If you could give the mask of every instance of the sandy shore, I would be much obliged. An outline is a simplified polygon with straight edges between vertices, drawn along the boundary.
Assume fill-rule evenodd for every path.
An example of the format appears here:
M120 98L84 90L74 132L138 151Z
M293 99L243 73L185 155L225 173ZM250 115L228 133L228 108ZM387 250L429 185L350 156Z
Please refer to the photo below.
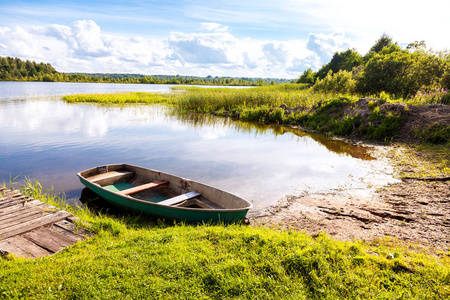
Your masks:
M450 246L450 180L431 179L427 180L397 178L399 171L395 159L392 155L393 147L383 146L373 146L372 155L378 159L371 162L372 170L368 175L362 178L354 178L356 184L351 187L341 187L318 193L305 192L298 196L287 196L268 208L251 211L248 216L253 226L268 226L274 228L303 231L313 235L322 232L341 240L352 240L356 239L368 241L387 236L438 250L448 251Z

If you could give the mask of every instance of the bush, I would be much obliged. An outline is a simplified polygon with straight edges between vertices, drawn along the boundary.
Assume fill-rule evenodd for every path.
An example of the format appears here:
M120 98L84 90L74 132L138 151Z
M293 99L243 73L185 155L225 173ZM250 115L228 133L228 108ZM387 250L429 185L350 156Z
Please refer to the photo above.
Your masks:
M399 132L403 118L401 115L389 112L387 114L381 113L377 110L374 110L369 118L369 126L361 128L362 135L368 138L373 138L382 140L385 139L395 137Z
M426 129L422 130L416 130L416 137L417 137L422 140L428 142L432 144L449 144L450 142L450 126L448 126L441 124L431 124L433 125L429 125Z
M318 79L322 79L326 77L330 70L334 73L338 73L341 70L350 71L354 68L363 65L363 59L359 53L352 49L347 50L339 53L337 52L334 54L330 62L322 67L315 75Z
M313 84L315 80L315 75L317 74L313 72L311 68L308 68L308 69L304 71L302 75L301 75L297 81L297 83L304 83Z
M341 93L354 93L356 90L356 80L353 79L353 75L351 71L342 70L334 74L330 70L325 78L317 81L313 87L314 91L334 92Z
M362 79L361 92L370 93L377 93L382 91L399 96L407 97L416 93L421 89L439 86L443 77L444 73L449 67L449 63L437 56L432 54L418 51L411 53L405 49L388 53L381 52L373 55L371 59L367 62Z

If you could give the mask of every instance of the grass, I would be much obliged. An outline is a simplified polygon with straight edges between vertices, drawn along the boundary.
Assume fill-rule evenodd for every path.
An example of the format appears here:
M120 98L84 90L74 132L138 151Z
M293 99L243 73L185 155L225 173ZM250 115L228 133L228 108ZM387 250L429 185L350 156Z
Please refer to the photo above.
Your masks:
M245 89L215 89L185 88L185 93L178 94L178 99L173 102L175 112L185 113L212 113L222 116L231 116L240 120L292 125L332 135L345 136L356 136L385 141L389 141L400 132L403 117L386 109L380 111L380 106L386 102L389 97L382 95L384 100L370 103L371 115L362 116L355 112L354 106L360 95L350 95L320 92L316 92L307 85L287 84L274 86ZM179 91L184 87L178 87Z
M417 178L448 177L450 176L450 146L440 146L428 144L412 145L394 145L388 155L394 164L399 177L413 177Z
M316 93L309 89L307 85L289 84L284 85L239 89L215 88L208 89L187 87L178 87L178 91L182 89L186 92L179 94L179 99L175 104L176 110L184 112L203 112L226 111L232 114L236 112L244 112L248 110L260 108L268 109L278 107L282 104L292 107L301 106L312 106L320 101L324 101L330 96L327 94Z
M32 260L9 256L0 260L0 299L119 299L123 298L190 299L336 299L340 298L363 299L397 299L404 298L427 299L444 299L450 296L450 257L448 253L432 256L394 241L386 239L370 243L337 241L323 234L315 238L302 233L236 225L227 226L210 224L194 225L159 221L141 216L114 216L98 215L86 210L64 206L90 224L90 229L96 232L96 236L68 248L50 257ZM23 192L52 204L62 203L51 193L45 194L37 183L30 180L22 188Z
M69 103L78 103L89 102L101 104L123 104L144 103L148 104L153 103L170 103L172 98L172 94L168 93L159 93L137 92L126 92L122 93L96 94L85 94L69 95L63 96L63 100Z
M433 144L445 144L450 147L450 125L438 124L430 124L432 125L428 125L425 129L421 130L417 128L415 134L416 138L422 141Z

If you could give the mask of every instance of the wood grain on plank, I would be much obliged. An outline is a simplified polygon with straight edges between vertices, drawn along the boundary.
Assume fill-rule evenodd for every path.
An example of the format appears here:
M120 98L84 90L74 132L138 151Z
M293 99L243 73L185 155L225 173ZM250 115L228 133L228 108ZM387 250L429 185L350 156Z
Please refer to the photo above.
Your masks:
M73 233L80 236L85 237L89 237L93 235L92 233L84 228L78 226L71 222L67 221L68 218L64 220L56 223L54 225L64 229Z
M0 249L7 251L16 255L33 258L46 256L52 254L52 253L37 245L33 242L21 236L15 236L9 238L5 240L0 241Z
M119 194L124 195L129 195L153 188L170 183L167 181L161 180L163 181L157 181L141 185L131 188L116 192Z
M51 232L55 235L63 237L66 239L71 241L72 243L73 244L84 239L83 236L76 234L75 233L62 228L54 224L54 225L48 228L50 232Z
M3 222L0 223L0 232L5 229L16 226L17 225L26 222L34 220L46 215L51 214L46 212L34 210L31 210L28 212L20 215L13 218L8 219Z
M8 207L14 205L22 203L24 203L28 200L24 198L11 198L6 201L6 200L0 203L0 209Z
M51 207L48 205L37 200L32 200L25 203L21 203L5 208L0 209L0 218L5 215L8 215L12 213L12 212L21 211L37 208L38 209L46 209Z
M45 211L44 210L34 209L25 209L27 210L14 211L7 215L0 216L0 229L10 226L5 224L10 224L18 222L21 222L27 218L31 217L35 215L41 215L45 213Z
M116 178L120 178L125 176L129 176L133 174L133 172L123 171L125 172L117 171L111 171L109 172L98 174L87 178L85 179L93 183L105 179Z
M40 227L58 222L65 219L67 217L72 216L72 214L65 211L58 211L58 212L47 214L35 219L15 225L5 229L0 229L0 239L5 239L9 237L27 232Z
M23 235L27 239L33 242L39 246L52 252L55 253L75 243L76 242L61 235L57 235L48 228L41 228L41 229L29 232Z

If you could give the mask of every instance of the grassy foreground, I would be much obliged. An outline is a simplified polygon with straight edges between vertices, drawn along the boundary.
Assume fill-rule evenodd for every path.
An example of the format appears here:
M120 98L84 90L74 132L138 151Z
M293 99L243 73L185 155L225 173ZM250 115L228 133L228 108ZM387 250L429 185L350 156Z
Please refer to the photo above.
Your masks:
M444 299L450 297L450 257L447 253L431 256L388 240L377 241L370 244L359 242L338 242L323 234L315 237L296 232L283 232L249 226L233 225L228 226L208 224L194 225L167 223L149 219L144 216L126 216L116 217L99 215L63 204L63 199L50 195L43 195L39 183L28 181L22 188L23 192L45 202L62 206L89 223L90 229L96 232L96 236L68 248L50 257L32 260L8 256L0 259L0 298L7 299L144 299L151 298L174 299L225 299L229 298L252 299L337 299L341 298L398 299L402 298L427 299Z

